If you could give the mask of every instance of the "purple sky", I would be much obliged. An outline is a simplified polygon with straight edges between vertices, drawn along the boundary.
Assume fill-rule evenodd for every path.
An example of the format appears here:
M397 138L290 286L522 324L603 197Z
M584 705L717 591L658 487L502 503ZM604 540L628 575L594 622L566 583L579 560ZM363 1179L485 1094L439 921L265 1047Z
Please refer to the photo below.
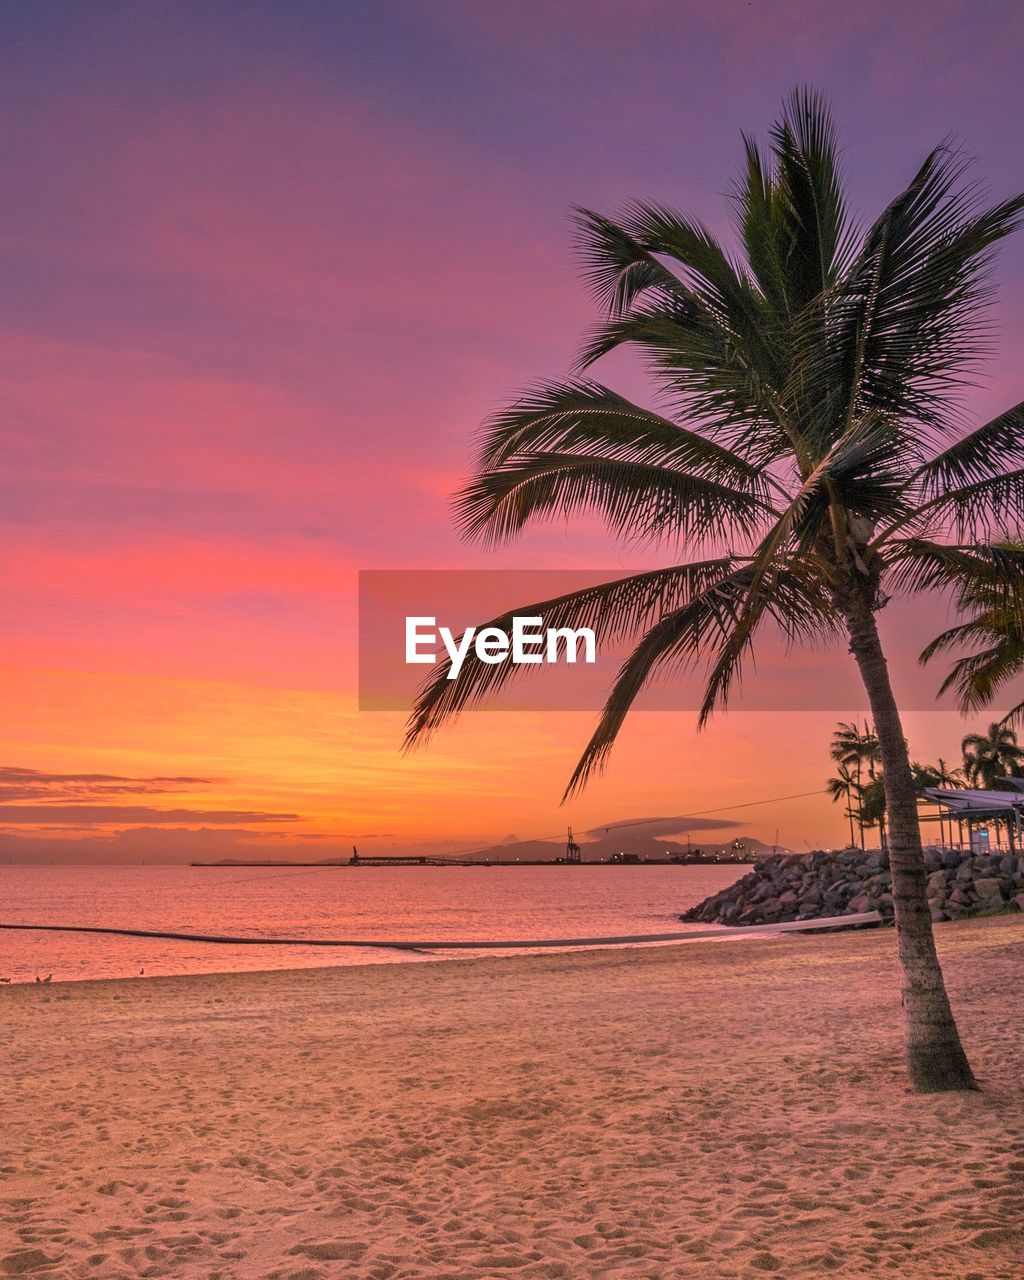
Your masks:
M568 212L575 203L610 211L631 197L659 198L729 232L725 191L740 159L740 130L762 133L795 83L814 83L832 94L856 205L870 216L896 192L935 143L953 131L978 158L977 174L997 197L1024 185L1023 10L1015 3L442 3L35 3L3 10L2 356L3 667L7 765L43 770L216 775L222 788L195 798L196 811L297 813L310 836L356 828L485 839L520 827L525 795L543 830L563 820L556 801L590 718L568 717L556 733L517 717L517 738L480 727L411 764L397 755L401 718L362 720L354 709L354 572L361 567L636 564L592 530L545 529L491 558L456 541L446 498L467 464L473 426L516 387L564 371L592 314L570 255ZM624 742L621 772L581 804L580 826L621 807L677 812L690 801L678 782L698 758L712 778L722 750L745 771L764 768L754 732L695 740L689 721L674 732L679 765L649 781L649 752L664 753L665 729ZM980 415L1022 398L1017 353L1023 333L1024 234L1001 251L998 353L969 407ZM839 835L836 813L815 800L788 818L801 838ZM962 726L939 712L918 730L922 755L954 751ZM465 769L488 802L456 822L445 799ZM821 781L828 727L815 725L816 753L794 763L796 791ZM635 368L613 359L600 375L633 395L644 394ZM768 768L767 793L789 779ZM793 740L812 731L793 716Z

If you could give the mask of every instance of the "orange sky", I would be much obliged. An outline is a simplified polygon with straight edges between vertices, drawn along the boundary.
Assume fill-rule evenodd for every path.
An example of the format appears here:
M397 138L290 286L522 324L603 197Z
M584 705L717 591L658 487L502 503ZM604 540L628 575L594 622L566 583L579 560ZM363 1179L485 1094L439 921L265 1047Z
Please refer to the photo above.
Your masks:
M563 372L591 315L569 250L568 211L577 202L611 210L633 195L664 199L727 231L723 192L738 162L740 129L762 130L793 83L812 80L832 92L858 200L873 212L951 128L962 133L996 195L1011 190L1023 170L1018 8L1011 3L805 6L794 1L736 18L710 3L578 4L528 4L521 22L491 3L254 3L169 6L9 7L0 19L7 119L0 239L5 261L0 380L4 555L0 557L1 857L169 857L253 852L326 856L351 844L472 845L643 816L721 810L714 820L796 848L842 840L843 819L822 796L740 811L736 802L813 790L828 776L827 742L841 711L734 711L698 738L690 712L637 715L602 778L566 810L558 799L594 718L586 713L479 712L414 756L401 756L402 715L356 710L355 577L359 568L642 566L591 529L543 529L494 557L459 545L449 523L447 496L466 469L473 427L516 386ZM1002 254L999 352L968 408L977 416L1018 400L1024 250L1018 240ZM964 726L952 712L915 710L907 716L914 755L955 757ZM637 368L615 361L601 374L628 394L644 395Z

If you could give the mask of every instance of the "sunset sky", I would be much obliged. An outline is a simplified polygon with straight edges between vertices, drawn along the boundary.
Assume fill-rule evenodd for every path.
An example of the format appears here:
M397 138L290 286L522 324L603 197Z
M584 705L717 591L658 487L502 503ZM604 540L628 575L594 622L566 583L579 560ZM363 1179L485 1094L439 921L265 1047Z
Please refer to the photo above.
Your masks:
M414 756L400 754L403 714L356 709L356 575L359 568L629 568L646 560L613 547L595 528L546 528L495 554L461 544L449 523L448 496L466 470L475 424L521 385L564 372L593 313L570 252L569 212L576 203L611 212L631 197L660 198L729 235L724 192L740 161L740 130L763 133L792 85L810 81L832 94L857 207L874 215L936 143L953 130L977 157L977 174L998 198L1024 187L1022 13L1016 2L725 3L700 0L493 3L489 0L72 4L37 0L0 14L4 181L0 195L3 502L0 859L331 855L350 846L483 844L641 816L704 814L796 849L843 839L843 818L823 796L735 811L735 802L808 792L824 783L831 727L861 705L806 711L735 709L698 737L690 712L641 714L627 728L606 775L564 810L558 798L594 720L592 713L476 712ZM969 406L979 418L1024 398L1024 232L999 256L998 352ZM906 717L914 756L956 758L964 724L951 710L920 709ZM629 394L644 395L636 369L613 360L599 374Z

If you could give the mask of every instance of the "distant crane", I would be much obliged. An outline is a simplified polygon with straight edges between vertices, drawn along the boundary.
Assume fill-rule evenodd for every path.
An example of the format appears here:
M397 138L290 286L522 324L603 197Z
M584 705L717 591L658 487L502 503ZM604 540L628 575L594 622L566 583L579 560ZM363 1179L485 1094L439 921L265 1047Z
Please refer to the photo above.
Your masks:
M565 862L569 864L581 864L581 846L574 840L572 828L568 827Z

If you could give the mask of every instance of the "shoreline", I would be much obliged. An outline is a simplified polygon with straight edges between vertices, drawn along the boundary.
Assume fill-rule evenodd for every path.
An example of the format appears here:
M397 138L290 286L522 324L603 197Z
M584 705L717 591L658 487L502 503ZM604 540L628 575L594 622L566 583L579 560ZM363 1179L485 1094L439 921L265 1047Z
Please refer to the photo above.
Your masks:
M757 937L774 938L791 934L809 934L821 932L846 932L885 924L877 912L736 928L710 924L694 925L692 932L677 931L632 935L559 939L437 940L416 941L394 940L376 941L222 936L102 926L0 923L0 932L73 934L190 941L218 946L298 947L407 953L425 960L456 959L435 952L503 952L529 954L555 954L579 951L612 950L634 947L689 945L704 941L744 941ZM8 983L13 986L53 984L51 975L42 984L29 980ZM286 969L338 967L327 964L316 966L281 966ZM251 970L202 971L209 976ZM132 980L145 975L126 975L105 980ZM155 974L151 977L202 976L198 974L163 975ZM367 965L386 962L367 960ZM66 981L88 981L93 979L70 979Z
M543 1280L601 1277L858 1277L897 1274L931 1280L1015 1280L1023 1262L1024 1058L1012 995L1024 978L1024 915L945 924L935 931L964 1040L984 1088L980 1094L914 1096L904 1081L893 933L885 930L767 939L472 958L426 965L362 965L21 985L0 991L8 1035L0 1049L11 1148L0 1171L0 1272L70 1276L328 1280L345 1275L387 1280L490 1280L497 1274Z

